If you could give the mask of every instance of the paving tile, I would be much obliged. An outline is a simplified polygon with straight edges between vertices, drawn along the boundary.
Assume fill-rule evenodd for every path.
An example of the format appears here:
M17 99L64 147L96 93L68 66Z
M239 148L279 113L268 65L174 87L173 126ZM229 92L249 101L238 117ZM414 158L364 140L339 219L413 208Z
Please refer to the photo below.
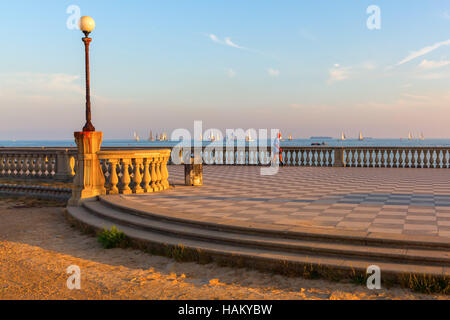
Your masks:
M167 191L145 195L128 195L122 198L140 205L140 208L158 208L181 216L186 215L229 223L252 223L259 222L268 226L274 225L281 226L316 226L346 230L356 230L381 233L449 236L450 227L450 170L407 169L399 168L355 168L283 167L276 176L260 176L260 167L240 166L204 166L204 185L200 187L184 187L184 174L182 166L169 166L170 180L176 187Z

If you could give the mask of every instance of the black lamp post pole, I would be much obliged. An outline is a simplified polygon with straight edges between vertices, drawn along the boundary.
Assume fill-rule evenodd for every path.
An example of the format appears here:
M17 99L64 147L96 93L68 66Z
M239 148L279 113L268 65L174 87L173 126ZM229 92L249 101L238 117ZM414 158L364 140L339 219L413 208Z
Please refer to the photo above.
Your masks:
M84 127L83 126L83 131L95 131L95 129L91 122L91 112L90 91L90 83L89 62L89 46L92 39L88 37L89 33L90 32L84 32L85 36L82 40L84 42L85 46L85 64L86 86L86 123Z

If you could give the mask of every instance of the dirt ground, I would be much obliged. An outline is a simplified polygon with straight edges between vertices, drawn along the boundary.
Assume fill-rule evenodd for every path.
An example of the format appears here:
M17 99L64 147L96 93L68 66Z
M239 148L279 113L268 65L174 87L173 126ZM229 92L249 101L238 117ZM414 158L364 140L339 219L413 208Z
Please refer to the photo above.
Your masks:
M448 296L418 294L405 289L394 288L372 291L360 285L356 285L349 282L332 282L324 280L310 280L299 278L291 278L244 269L220 267L215 264L200 265L195 263L178 263L171 259L152 255L131 249L103 249L94 237L85 235L69 226L62 213L63 207L58 203L0 198L0 299L448 299ZM81 272L81 290L69 290L66 283L70 275L65 272L70 265L79 265Z

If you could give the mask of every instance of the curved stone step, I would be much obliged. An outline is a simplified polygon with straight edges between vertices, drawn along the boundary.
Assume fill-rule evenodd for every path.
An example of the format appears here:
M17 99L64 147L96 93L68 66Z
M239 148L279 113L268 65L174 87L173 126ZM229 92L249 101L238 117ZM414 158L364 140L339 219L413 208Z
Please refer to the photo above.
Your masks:
M120 198L108 196L100 196L100 202L111 208L122 212L156 220L174 222L189 226L212 230L250 234L268 236L286 239L313 240L329 242L337 242L363 245L377 247L387 247L405 249L405 248L423 250L433 249L450 251L450 238L445 238L434 236L423 236L391 234L341 230L334 230L310 227L301 227L297 226L289 229L274 225L269 226L252 223L251 226L236 225L223 223L213 223L206 221L192 219L188 219L179 214L158 209L159 213L154 209L144 205L140 205L132 201L124 201Z
M303 270L304 266L318 266L323 270L343 271L347 276L355 271L365 273L367 267L373 263L367 259L356 258L331 257L316 255L310 255L302 253L286 252L226 244L182 238L134 228L107 220L93 214L84 207L67 207L68 216L84 226L98 230L115 226L129 237L132 241L136 241L142 249L142 243L159 246L178 246L182 244L184 248L210 255L213 260L226 258L232 261L238 261L238 265L260 269L286 272ZM426 274L439 277L450 275L450 267L398 263L378 262L375 264L380 267L383 279L398 279L398 275L409 274Z
M101 202L85 202L84 206L92 213L106 220L139 229L187 239L203 241L271 250L329 256L366 258L375 261L388 261L445 266L450 266L450 251L434 250L402 249L398 248L366 246L365 245L324 241L292 239L250 234L212 230L184 224L154 220L150 217L144 217L115 210L113 208L104 206Z

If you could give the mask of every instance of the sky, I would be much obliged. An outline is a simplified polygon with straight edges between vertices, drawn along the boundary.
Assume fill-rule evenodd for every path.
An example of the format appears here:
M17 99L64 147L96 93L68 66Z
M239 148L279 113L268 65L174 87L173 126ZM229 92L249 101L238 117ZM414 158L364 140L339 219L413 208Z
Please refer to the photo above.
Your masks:
M445 0L414 1L408 0L343 0L287 1L226 0L104 1L18 0L0 2L2 48L0 55L0 140L19 139L69 139L84 126L84 50L80 31L72 27L77 15L73 8L79 8L81 16L88 15L94 18L97 27L91 34L91 84L93 123L98 131L104 131L104 139L129 139L135 131L146 137L151 129L154 133L181 128L193 130L194 120L203 120L203 128L281 129L284 135L291 134L297 139L321 135L337 137L344 131L348 137L356 137L361 130L364 136L379 138L398 138L423 132L426 138L450 138L450 2ZM380 28L368 28L367 20L373 24L374 11L366 12L370 5L379 7Z

